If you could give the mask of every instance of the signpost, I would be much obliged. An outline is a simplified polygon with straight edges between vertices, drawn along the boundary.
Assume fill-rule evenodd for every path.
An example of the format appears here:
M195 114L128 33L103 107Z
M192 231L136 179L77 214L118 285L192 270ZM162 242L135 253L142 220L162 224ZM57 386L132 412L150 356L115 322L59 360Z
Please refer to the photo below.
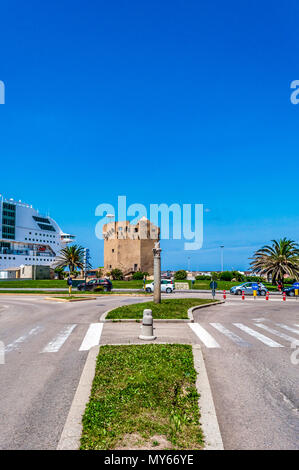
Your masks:
M296 300L297 300L299 292L299 282L295 282L293 285L294 289L295 287L295 292Z
M256 298L258 289L259 289L259 287L257 283L253 283L252 286L254 299Z
M215 297L215 292L218 286L217 282L215 281L211 281L210 286L211 290L212 288L212 294L214 300Z

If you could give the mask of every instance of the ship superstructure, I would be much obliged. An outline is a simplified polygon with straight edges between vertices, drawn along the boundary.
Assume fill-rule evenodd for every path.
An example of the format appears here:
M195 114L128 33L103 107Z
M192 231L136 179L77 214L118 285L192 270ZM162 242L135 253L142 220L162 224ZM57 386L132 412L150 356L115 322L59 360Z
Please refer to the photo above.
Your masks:
M11 199L0 199L0 269L5 269L19 267L22 265L41 265L54 267L57 258L61 249L67 244L74 240L75 236L63 232L55 221L51 217L42 215L30 205Z

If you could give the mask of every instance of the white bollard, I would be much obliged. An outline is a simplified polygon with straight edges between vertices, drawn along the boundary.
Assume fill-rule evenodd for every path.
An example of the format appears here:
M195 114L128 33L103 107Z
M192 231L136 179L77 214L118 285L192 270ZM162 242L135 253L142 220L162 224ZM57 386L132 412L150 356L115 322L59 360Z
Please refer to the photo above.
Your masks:
M138 339L147 340L152 340L156 339L156 335L155 337L154 334L152 311L151 309L144 309L143 314L143 319L141 329L141 334Z

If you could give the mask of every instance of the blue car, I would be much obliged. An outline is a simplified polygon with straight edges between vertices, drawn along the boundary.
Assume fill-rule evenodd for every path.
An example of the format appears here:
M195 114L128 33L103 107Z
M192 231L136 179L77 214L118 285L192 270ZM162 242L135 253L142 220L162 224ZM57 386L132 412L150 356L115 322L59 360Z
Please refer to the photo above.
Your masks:
M291 286L291 287L284 288L283 291L284 292L285 292L287 296L295 297L294 296L296 295L295 290L299 288L295 286Z
M240 285L232 287L230 290L230 294L235 295L242 295L243 290L245 294L246 295L253 295L253 286L256 286L257 283L255 282L247 282ZM261 283L260 284L261 287L260 292L258 291L258 295L260 293L260 295L265 296L267 292L267 290L265 286Z

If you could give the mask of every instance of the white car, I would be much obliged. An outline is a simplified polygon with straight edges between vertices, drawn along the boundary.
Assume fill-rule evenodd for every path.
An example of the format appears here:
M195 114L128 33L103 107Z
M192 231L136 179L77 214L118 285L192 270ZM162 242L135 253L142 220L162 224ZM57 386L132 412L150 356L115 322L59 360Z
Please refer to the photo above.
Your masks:
M173 282L168 280L162 279L161 282L161 292L171 293L173 292L175 288ZM150 283L152 284L147 284L146 287L146 292L154 292L154 282Z

